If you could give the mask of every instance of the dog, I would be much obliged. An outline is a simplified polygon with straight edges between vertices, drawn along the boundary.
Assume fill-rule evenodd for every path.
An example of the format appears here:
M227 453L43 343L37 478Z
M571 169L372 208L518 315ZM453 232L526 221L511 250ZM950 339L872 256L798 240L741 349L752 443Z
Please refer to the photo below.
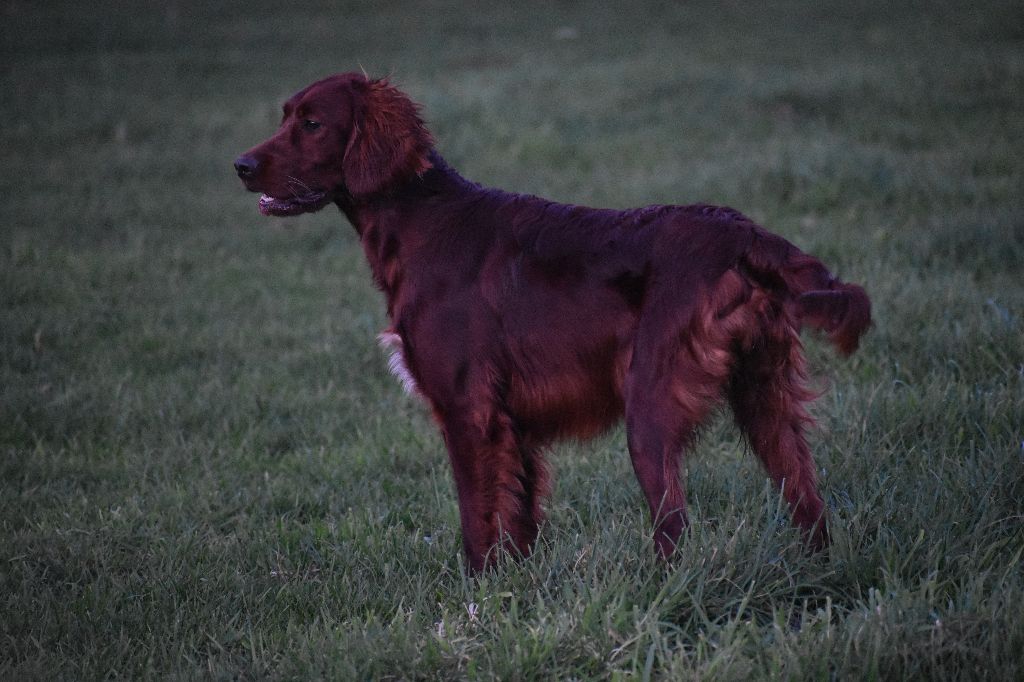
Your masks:
M391 326L379 338L394 351L391 366L408 390L424 398L445 440L457 490L465 558L471 572L487 568L504 549L527 556L535 544L549 482L543 450L557 438L591 438L625 418L628 452L651 514L657 553L668 558L687 524L685 492L680 477L681 453L692 446L699 427L718 404L728 402L748 443L784 496L811 549L824 548L829 540L825 511L805 434L812 421L804 406L814 396L805 386L805 363L799 335L805 325L824 332L842 355L852 354L871 321L870 301L862 286L841 282L818 260L729 207L660 205L628 210L593 209L485 187L462 178L437 151L415 103L386 80L348 72L316 81L287 100L278 132L235 159L234 168L248 190L260 193L259 210L267 216L293 216L335 204L356 230L376 284L384 294Z

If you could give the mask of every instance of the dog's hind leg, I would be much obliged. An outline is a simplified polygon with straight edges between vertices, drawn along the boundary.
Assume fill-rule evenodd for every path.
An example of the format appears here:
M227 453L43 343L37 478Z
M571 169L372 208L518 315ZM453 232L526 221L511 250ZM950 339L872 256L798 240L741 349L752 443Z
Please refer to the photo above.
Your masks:
M685 489L679 475L681 452L684 442L692 437L697 422L664 405L650 405L649 401L638 398L627 405L626 423L628 448L635 473L648 504L654 529L655 544L660 556L670 556L687 522Z
M764 339L742 355L729 387L729 400L739 426L775 484L780 487L793 515L793 522L802 529L811 548L820 550L829 542L823 501L818 490L814 463L805 436L805 429L813 421L802 406L814 396L804 385L804 357L795 326L782 313L768 324Z
M682 452L694 444L699 427L722 396L733 359L730 349L730 339L724 334L709 332L697 318L688 332L657 337L639 334L625 386L627 441L634 470L648 503L655 530L655 543L660 555L666 557L671 554L687 522L685 491L679 476Z

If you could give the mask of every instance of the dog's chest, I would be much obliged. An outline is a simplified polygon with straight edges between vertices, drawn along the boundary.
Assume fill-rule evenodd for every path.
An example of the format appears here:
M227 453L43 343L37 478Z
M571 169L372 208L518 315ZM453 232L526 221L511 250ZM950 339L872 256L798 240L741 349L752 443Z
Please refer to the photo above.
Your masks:
M390 371L400 382L407 394L419 397L421 393L415 379L410 372L404 353L404 346L401 336L397 333L390 329L382 332L377 337L379 345L388 353L388 367Z

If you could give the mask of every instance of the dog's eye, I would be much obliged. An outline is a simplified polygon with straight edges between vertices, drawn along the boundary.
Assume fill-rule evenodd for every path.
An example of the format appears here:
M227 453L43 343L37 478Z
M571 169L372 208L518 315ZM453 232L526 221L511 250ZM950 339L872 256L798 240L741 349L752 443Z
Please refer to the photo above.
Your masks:
M305 119L302 123L303 129L309 131L313 131L317 129L321 126L321 123L317 121L309 119Z

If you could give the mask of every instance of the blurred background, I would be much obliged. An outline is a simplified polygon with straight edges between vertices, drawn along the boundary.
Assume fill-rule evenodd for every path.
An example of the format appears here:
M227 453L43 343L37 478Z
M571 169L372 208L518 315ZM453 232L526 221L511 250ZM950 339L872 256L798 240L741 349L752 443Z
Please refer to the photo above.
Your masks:
M377 2L3 2L0 7L0 605L0 677L397 677L831 676L1018 677L1023 636L1021 556L1024 258L1024 9L1016 2L541 3ZM856 358L841 363L813 338L807 345L822 388L815 451L837 531L830 558L805 558L774 493L728 422L715 423L688 464L693 535L673 570L652 561L643 508L619 432L590 445L563 445L554 458L558 481L538 556L473 583L460 574L458 520L444 450L423 408L401 394L373 340L386 321L351 228L334 208L288 220L266 220L233 174L232 159L276 129L283 100L315 78L353 69L388 77L418 102L444 156L470 180L569 202L608 207L703 202L732 205L821 258L843 279L864 283L875 302L876 325Z

